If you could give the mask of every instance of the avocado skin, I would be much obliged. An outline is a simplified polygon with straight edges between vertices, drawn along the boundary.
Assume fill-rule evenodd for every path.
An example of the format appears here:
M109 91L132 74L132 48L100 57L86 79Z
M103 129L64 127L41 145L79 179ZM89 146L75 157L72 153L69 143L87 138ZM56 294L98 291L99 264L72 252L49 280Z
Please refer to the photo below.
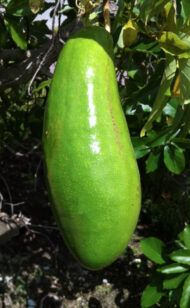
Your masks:
M112 263L124 251L134 232L139 216L141 200L141 189L139 173L133 150L125 117L120 103L113 59L112 39L109 33L100 27L93 26L81 29L67 41L60 54L52 81L45 110L42 141L43 143L45 174L54 215L64 240L71 252L83 267L92 270L98 270Z

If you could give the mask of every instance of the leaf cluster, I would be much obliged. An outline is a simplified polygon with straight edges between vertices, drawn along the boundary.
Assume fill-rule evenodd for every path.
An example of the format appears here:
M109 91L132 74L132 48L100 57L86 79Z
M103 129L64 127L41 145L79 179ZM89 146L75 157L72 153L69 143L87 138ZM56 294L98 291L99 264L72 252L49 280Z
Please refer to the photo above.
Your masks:
M190 225L186 224L184 229L178 236L175 247L171 252L167 252L167 247L164 242L154 237L146 238L141 241L141 248L146 257L156 264L155 268L152 271L151 278L151 282L148 284L143 292L141 299L141 308L155 307L156 303L160 303L162 307L173 307L188 308L190 305L190 291L189 293L190 285Z
M132 141L137 159L145 158L146 162L146 173L154 172L160 168L163 164L172 173L179 174L183 171L186 165L186 158L190 145L189 135L190 131L189 117L190 113L190 103L189 105L190 90L189 86L190 80L190 27L189 12L187 1L177 1L176 8L171 0L167 0L153 1L145 0L134 1L118 1L119 8L118 13L113 23L112 29L115 42L115 51L117 59L118 77L120 88L120 95L132 135ZM127 34L128 36L128 41L135 36L136 40L131 40L132 44L125 44ZM132 24L137 24L136 29ZM138 28L138 36L136 33ZM140 130L140 136L138 136Z

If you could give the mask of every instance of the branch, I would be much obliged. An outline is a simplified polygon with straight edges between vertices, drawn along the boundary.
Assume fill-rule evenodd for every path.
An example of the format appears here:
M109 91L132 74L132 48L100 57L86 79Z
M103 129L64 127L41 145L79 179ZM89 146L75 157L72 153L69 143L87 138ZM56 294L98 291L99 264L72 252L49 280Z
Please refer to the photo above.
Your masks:
M20 61L25 57L27 56L27 52L22 50L18 48L13 48L15 49L4 49L0 50L0 61L7 62L11 60L12 61Z
M33 83L36 78L42 67L44 67L44 64L49 56L49 54L53 51L54 47L54 42L56 37L55 28L55 19L56 13L60 4L60 0L57 0L57 4L55 6L52 19L52 36L51 43L49 47L44 55L44 56L39 64L39 65L32 78L30 81L28 88L28 95L31 95L31 88ZM59 41L60 43L60 40Z
M110 15L110 0L104 0L104 7L103 12L104 18L105 28L109 33L111 32L111 28Z
M30 80L38 68L43 58L47 51L50 47L52 43L52 40L50 40L40 47L40 48L29 51L27 53L22 51L17 53L17 57L21 58L21 53L23 54L22 61L18 63L14 63L6 68L2 68L0 71L0 92L8 88L17 86ZM41 72L45 67L49 67L53 63L56 61L62 47L62 42L61 44L60 39L65 42L70 36L72 34L81 27L81 23L76 19L68 24L66 24L60 32L54 39L54 48L51 49L46 58L43 62L43 64L40 69ZM13 51L12 49L8 55L13 55ZM2 50L5 60L5 54ZM15 61L16 55L13 56ZM0 57L2 54L0 52ZM1 57L0 60L1 63Z
M29 219L22 215L14 215L10 217L5 213L1 212L0 213L0 245L3 245L14 237L18 235L21 228L28 225L29 221Z

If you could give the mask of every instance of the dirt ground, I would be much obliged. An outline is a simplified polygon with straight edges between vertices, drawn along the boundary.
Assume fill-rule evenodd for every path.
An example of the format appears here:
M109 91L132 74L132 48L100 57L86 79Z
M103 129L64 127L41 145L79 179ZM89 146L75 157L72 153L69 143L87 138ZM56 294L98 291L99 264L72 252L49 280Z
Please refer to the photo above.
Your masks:
M31 308L35 307L40 308L52 308L56 307L73 308L86 307L93 308L136 308L140 307L140 299L142 292L148 280L148 269L149 265L146 259L142 254L139 247L139 241L143 236L145 228L140 221L136 231L127 249L113 264L106 268L96 272L92 272L82 268L74 259L69 252L62 239L58 230L51 211L44 180L40 146L36 145L30 152L27 148L18 148L16 151L9 148L4 149L3 155L1 159L0 186L0 191L3 197L2 206L1 211L11 214L11 202L15 215L21 213L30 220L29 224L25 227L21 228L19 234L11 238L11 240L0 246L0 307L22 308L26 307Z

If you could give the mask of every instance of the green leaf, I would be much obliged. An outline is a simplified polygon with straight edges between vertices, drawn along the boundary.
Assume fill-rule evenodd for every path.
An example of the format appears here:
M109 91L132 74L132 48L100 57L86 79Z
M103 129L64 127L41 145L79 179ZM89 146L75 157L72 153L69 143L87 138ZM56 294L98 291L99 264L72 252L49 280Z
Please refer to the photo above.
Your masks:
M169 297L170 306L167 305L165 308L170 308L168 307L172 308L179 308L179 304L182 292L182 286L178 286L180 287L172 290L171 290L168 292L166 293L170 296Z
M186 279L184 283L183 288L182 294L180 302L180 308L189 308L190 306L190 274Z
M127 73L130 78L134 79L136 74L138 74L138 68L133 68L129 70L128 69Z
M190 140L185 138L174 138L173 141L174 142L180 147L183 148L190 148Z
M31 31L31 35L37 38L38 38L38 43L41 44L45 43L47 40L47 34L51 34L51 32L49 28L47 27L46 22L48 21L44 20L38 20L33 22L33 25L30 30Z
M166 141L167 141L169 129L167 128L168 129L159 130L161 131L157 132L153 130L149 131L147 134L147 140L146 144L150 147L152 148L165 145Z
M165 293L165 292L159 290L158 286L149 284L149 286L148 284L142 294L141 301L141 307L144 308L151 307L155 304L159 302L159 301Z
M190 265L190 249L180 249L175 251L170 254L169 255L170 259L178 263L187 264L185 265Z
M8 5L6 11L6 13L12 15L21 17L22 16L28 15L32 13L31 12L29 5L29 0L11 0Z
M173 118L175 117L176 112L179 101L178 99L174 98L172 98L166 105L163 110L164 114L169 116Z
M163 266L157 269L157 271L163 274L172 274L181 273L185 272L189 270L189 268L180 264L174 263L175 264L171 264Z
M66 5L65 5L63 9L58 12L59 13L66 14L67 16L68 12L75 11L74 7L73 7Z
M134 148L135 156L136 159L139 159L147 155L150 151L150 149L145 146L141 145L143 146L136 148Z
M190 225L186 224L183 232L184 233L183 240L184 238L184 243L186 247L186 248L190 249Z
M141 107L144 112L146 112L150 113L152 109L150 106L142 103L138 102L136 105Z
M166 65L165 69L157 95L153 105L152 111L147 121L141 131L140 135L143 136L145 135L146 131L150 130L151 127L154 120L160 115L168 100L168 96L167 93L170 88L171 83L175 75L176 69L176 62L175 58L169 55L167 55L166 60Z
M190 66L190 59L179 59L179 63L180 81L180 98L181 104L189 104L190 102Z
M51 79L43 81L42 81L36 89L34 89L33 93L39 92L41 89L45 87L50 85L51 83Z
M161 58L160 60L159 58L158 64L155 68L155 72L152 75L147 85L145 82L145 77L144 73L142 73L141 84L143 84L143 86L138 87L134 85L134 84L133 80L131 85L130 81L130 78L127 82L126 93L127 98L126 105L127 103L127 106L130 101L134 106L134 102L139 102L141 103L150 105L155 100L159 87L160 82L163 74L163 72L165 65L165 59ZM132 69L130 64L130 68L125 67L127 71ZM135 66L135 68L138 68L141 72L141 68ZM137 84L137 82L134 83Z
M147 160L146 161L146 173L155 172L153 171L157 170L158 167L161 154L161 152L156 153L152 152L149 156Z
M140 17L144 22L145 20L147 24L149 17L149 16L153 6L153 1L149 0L146 0L142 1L142 3L140 13Z
M186 248L190 249L190 225L186 224L185 223L185 227L183 231L178 234L178 237L180 241L185 247Z
M180 174L184 169L185 165L185 157L182 149L178 147L171 145L170 146L166 145L164 148L164 162L169 171L170 171L176 174Z
M163 14L164 13L165 20L163 21L164 27L165 30L168 31L176 32L176 28L175 13L175 9L173 3L169 2L164 6Z
M150 148L146 146L144 139L137 137L132 137L131 139L133 146L135 154L136 159L139 159L143 157L149 153L150 152Z
M183 124L181 132L181 137L186 137L190 132L190 120L189 122L190 116L190 104L183 106L182 107L184 111Z
M171 278L163 280L163 288L166 289L175 289L179 287L179 286L189 274L187 273L183 273Z
M181 40L186 44L189 46L189 49L186 51L178 55L178 59L188 59L190 58L190 35L184 32L179 32L178 35Z
M142 42L141 42L134 47L133 50L137 50L136 51L150 54L154 54L154 56L159 56L155 54L158 54L160 51L160 47L157 41L153 41L149 42L144 41Z
M122 26L122 29L121 29L117 44L120 48L124 48L123 34L123 30L124 31Z
M164 31L158 41L162 49L167 53L174 56L188 57L190 57L190 45L179 37L176 33L171 32L167 31L169 32Z
M142 240L141 239L140 246L141 248L146 257L147 257L153 261L158 264L164 264L165 262L164 258L162 257L165 246L165 244L160 240L154 237L148 237L150 238L146 238Z
M27 48L27 43L25 37L25 36L19 23L20 19L21 18L11 17L6 17L7 25L10 33L13 40L17 45L19 47L24 50L28 49Z
M186 18L189 18L190 14L190 5L189 0L182 0L182 4L184 13Z
M178 104L176 112L175 117L173 120L172 126L168 129L170 129L170 132L168 134L168 139L166 140L171 141L171 139L173 143L173 139L177 137L176 131L177 132L179 133L181 129L181 125L183 120L184 112L184 108L179 104Z
M157 1L149 0L144 0L142 3L140 12L140 16L145 22L146 25L148 21L153 15L158 15L160 13L164 6L168 1L169 0L155 0Z

